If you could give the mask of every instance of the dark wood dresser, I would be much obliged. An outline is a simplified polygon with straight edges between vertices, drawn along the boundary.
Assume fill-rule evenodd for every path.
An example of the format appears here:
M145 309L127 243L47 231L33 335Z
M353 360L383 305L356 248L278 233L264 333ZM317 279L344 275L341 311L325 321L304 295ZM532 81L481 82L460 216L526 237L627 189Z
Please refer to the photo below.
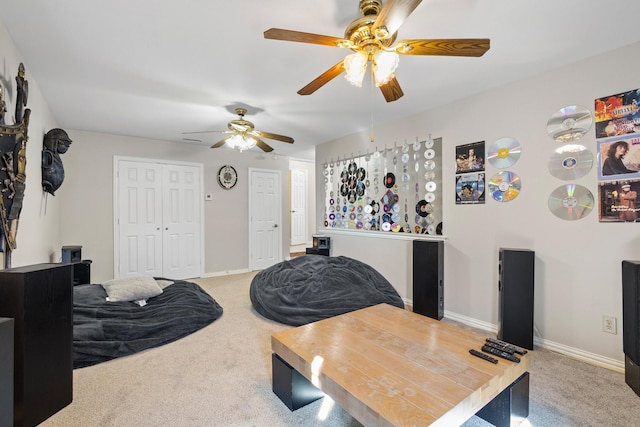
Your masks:
M7 269L0 271L0 317L14 318L14 409L13 426L35 426L72 402L73 367L72 362L73 311L72 264L38 264Z

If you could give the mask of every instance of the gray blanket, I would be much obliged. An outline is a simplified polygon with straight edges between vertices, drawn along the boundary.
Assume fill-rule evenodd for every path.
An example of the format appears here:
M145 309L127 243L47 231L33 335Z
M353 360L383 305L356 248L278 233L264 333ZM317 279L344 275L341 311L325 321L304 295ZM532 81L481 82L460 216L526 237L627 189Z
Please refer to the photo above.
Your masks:
M165 288L163 293L147 300L147 305L141 307L133 302L107 302L105 289L100 285L91 284L74 286L73 331L73 368L81 368L172 342L188 335L210 324L222 315L223 309L213 298L197 284L179 280Z
M357 260L343 256L331 257L316 255L307 255L282 262L261 271L253 279L250 288L250 299L255 310L264 317L285 324L297 326L342 314L381 303L385 303L404 308L404 303L395 289L380 273L370 266Z

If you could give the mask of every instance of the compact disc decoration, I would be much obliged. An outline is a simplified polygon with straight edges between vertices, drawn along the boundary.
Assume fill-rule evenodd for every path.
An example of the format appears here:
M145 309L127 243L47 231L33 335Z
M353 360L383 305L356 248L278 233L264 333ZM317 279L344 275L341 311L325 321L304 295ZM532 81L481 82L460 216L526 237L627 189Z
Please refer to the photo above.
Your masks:
M562 180L571 180L583 177L591 170L594 161L593 154L585 146L574 144L567 144L555 150L549 159L548 164L549 171L553 176Z
M550 195L548 201L549 210L557 217L566 220L577 220L583 218L589 214L593 208L594 202L594 196L586 187L575 184L566 184L555 189Z
M509 171L503 171L494 175L489 181L488 186L489 191L494 200L501 202L508 202L516 198L520 192L521 186L520 177L514 173Z
M578 140L589 130L593 122L593 118L591 112L585 107L576 105L573 105L562 108L551 116L547 123L547 131L550 137L559 142L566 143Z
M492 166L502 169L512 166L519 159L521 152L521 147L517 140L508 137L506 138L502 138L495 141L490 145L487 151L487 158Z

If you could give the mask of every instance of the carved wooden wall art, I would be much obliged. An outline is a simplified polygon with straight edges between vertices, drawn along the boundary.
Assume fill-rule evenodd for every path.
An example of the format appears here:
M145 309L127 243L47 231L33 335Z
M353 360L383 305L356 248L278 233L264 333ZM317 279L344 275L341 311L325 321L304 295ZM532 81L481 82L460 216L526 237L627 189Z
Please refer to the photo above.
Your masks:
M28 94L28 83L25 79L25 68L21 62L16 78L16 102L14 124L5 124L6 102L3 89L0 93L0 231L2 235L0 241L0 251L4 253L4 268L11 268L11 253L16 247L16 240L19 218L23 202L26 178L26 147L30 110L25 108L27 104Z

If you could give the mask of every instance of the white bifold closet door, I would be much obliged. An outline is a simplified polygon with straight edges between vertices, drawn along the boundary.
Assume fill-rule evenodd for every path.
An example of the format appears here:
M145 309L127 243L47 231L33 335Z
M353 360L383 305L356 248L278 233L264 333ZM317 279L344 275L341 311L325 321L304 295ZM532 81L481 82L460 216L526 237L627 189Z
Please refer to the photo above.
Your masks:
M121 159L117 159L115 169L115 232L114 277L152 276L173 279L183 279L202 276L202 186L201 182L202 167L198 165L162 163Z

